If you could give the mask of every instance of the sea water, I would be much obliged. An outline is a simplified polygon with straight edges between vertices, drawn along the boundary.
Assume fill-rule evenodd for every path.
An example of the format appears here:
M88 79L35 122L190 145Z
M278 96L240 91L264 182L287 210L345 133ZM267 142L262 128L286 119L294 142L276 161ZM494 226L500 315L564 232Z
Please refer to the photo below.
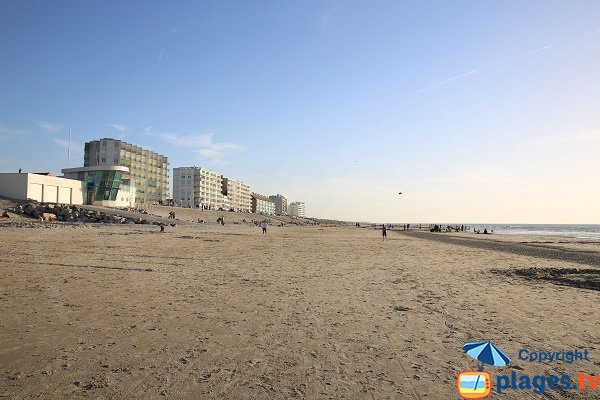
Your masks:
M482 232L486 229L496 234L513 234L541 236L567 237L585 239L592 239L600 240L600 225L590 224L577 225L571 224L483 224L470 224L471 232L474 227Z

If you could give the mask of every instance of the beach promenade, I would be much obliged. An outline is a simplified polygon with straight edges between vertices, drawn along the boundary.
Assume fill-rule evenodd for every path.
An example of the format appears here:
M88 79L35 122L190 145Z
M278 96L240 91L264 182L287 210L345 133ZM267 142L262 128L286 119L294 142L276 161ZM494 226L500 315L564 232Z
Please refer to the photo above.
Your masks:
M508 368L485 368L490 373L576 376L581 371L598 375L600 364L600 335L597 312L600 302L596 284L600 243L482 235L388 232L388 241L381 241L381 231L369 228L270 226L266 236L257 227L245 225L181 224L162 234L153 226L129 225L39 226L33 227L0 226L0 344L0 398L21 399L102 398L129 399L443 399L458 398L455 383L458 372L477 368L477 362L462 352L464 342L492 340L514 360ZM516 360L521 348L552 351L588 348L592 359L588 362L544 364ZM550 398L590 399L590 391L553 392ZM529 392L506 390L504 399L537 398ZM520 251L528 245L532 254Z

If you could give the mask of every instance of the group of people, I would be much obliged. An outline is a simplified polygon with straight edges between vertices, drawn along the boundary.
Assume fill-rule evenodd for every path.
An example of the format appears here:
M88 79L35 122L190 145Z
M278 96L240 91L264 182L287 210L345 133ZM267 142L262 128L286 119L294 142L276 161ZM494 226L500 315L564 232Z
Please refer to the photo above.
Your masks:
M445 229L446 232L453 232L451 231L460 232L464 232L464 231L469 229L467 226L463 225L458 226L458 225L453 227L453 226L448 225ZM442 225L439 225L435 224L431 229L430 227L430 232L443 232L443 230Z
M170 211L169 214L168 219L175 219L175 213L174 211Z

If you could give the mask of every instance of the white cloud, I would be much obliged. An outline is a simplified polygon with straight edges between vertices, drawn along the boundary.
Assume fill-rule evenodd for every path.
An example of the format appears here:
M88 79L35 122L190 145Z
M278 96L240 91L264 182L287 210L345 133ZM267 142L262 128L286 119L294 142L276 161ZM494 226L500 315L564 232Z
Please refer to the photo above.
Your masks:
M117 123L113 123L113 124L108 125L119 132L119 134L117 137L117 139L121 140L122 139L126 136L127 128L125 125Z
M29 133L28 131L20 129L10 128L2 124L0 124L0 139L8 139L16 136L25 135Z
M517 57L504 57L506 58L502 58L488 64L487 67L490 67L505 63L512 61L517 59Z
M234 152L240 152L246 149L242 146L237 144L227 143L210 143L205 146L196 152L203 157L208 159L212 161L212 163L219 163L224 157L227 153Z
M43 121L39 121L37 124L39 127L51 133L55 133L63 129L65 127L60 123L54 123Z
M158 138L161 140L178 147L186 147L199 156L203 160L207 161L211 164L220 164L226 156L231 153L235 153L244 151L245 147L239 144L222 142L214 142L213 133L203 134L190 134L186 135L170 132L154 132L151 127L146 127L144 133Z
M127 131L127 127L125 125L117 123L112 124L108 125L113 128L122 133L126 132Z
M84 144L76 142L71 141L71 159L82 159L84 154ZM56 139L53 139L54 143L64 148L64 149L68 149L69 147L69 142L68 140L58 139L54 138Z
M410 94L413 95L418 94L450 83L467 77L478 73L478 70L474 69L458 75L457 75L435 83L417 90L414 91Z
M163 56L165 51L165 48L162 48L157 59L157 61L154 68L157 69L160 65L162 61Z
M538 48L535 49L530 52L535 53L536 53L547 50L553 47L552 45L545 45L545 46Z

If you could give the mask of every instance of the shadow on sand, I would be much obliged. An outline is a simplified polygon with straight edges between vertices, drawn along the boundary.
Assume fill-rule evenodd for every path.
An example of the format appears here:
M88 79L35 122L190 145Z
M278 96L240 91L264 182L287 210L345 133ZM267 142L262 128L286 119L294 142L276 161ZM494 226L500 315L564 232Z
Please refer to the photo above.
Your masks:
M507 276L517 276L524 279L532 281L545 281L564 286L568 286L585 289L600 291L600 269L557 268L524 268L515 270L495 269L491 270L491 272Z

